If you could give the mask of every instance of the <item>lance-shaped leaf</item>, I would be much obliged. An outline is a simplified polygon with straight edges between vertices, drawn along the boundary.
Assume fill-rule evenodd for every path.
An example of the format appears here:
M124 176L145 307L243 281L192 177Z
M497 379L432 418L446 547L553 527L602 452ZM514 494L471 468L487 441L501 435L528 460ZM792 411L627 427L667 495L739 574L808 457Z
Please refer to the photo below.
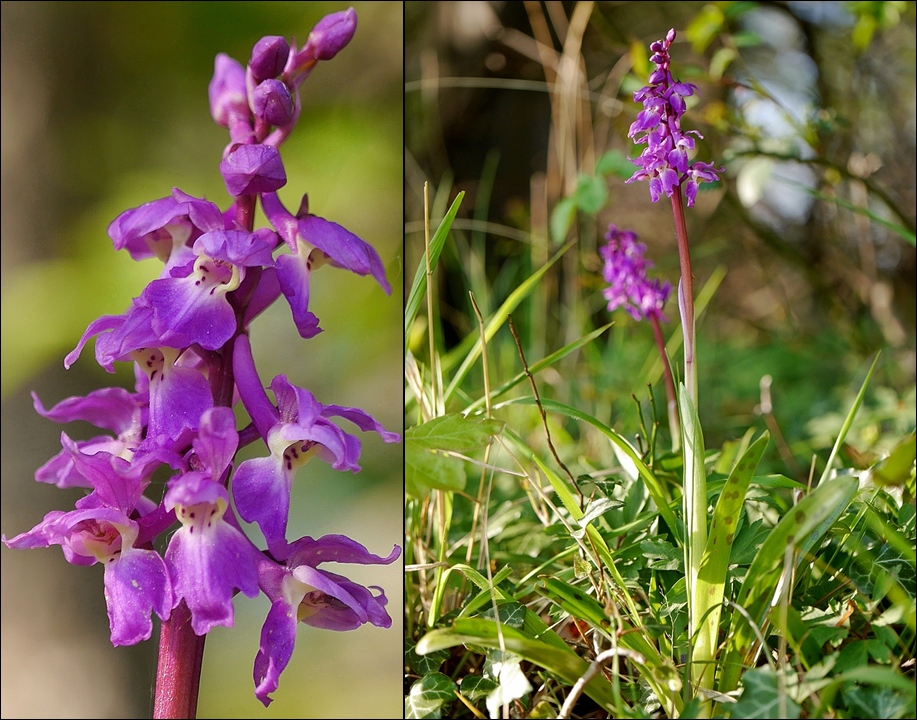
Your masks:
M696 598L696 612L698 617L703 619L697 632L694 658L709 663L701 669L707 676L704 687L712 686L715 650L726 576L737 525L748 487L767 445L769 434L765 433L749 447L732 469L719 496L697 577Z
M737 606L744 608L746 614L734 613L717 689L724 693L735 689L743 670L756 649L756 633L766 622L783 569L784 558L788 547L807 550L815 546L852 501L858 489L857 478L849 476L841 476L820 485L788 512L773 529L759 550L747 573L736 601Z

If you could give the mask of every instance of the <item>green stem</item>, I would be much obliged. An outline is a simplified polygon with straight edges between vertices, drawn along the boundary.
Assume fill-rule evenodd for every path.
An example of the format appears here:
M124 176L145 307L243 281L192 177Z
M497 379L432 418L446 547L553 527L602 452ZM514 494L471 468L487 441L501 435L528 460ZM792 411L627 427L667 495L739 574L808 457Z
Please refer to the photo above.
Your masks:
M680 260L681 276L678 291L678 300L684 336L684 359L685 365L684 382L690 398L697 409L697 371L695 359L695 322L693 278L681 187L677 185L671 198Z
M684 396L680 401L684 463L683 505L685 524L685 560L689 623L689 636L692 640L691 675L695 695L700 688L713 688L716 627L710 627L714 614L708 612L708 599L700 596L698 581L707 535L706 479L704 465L704 445L698 413L698 393L693 278L681 187L675 188L671 198L680 258L681 276L678 289L678 296L684 339ZM702 701L701 717L709 713L709 701Z

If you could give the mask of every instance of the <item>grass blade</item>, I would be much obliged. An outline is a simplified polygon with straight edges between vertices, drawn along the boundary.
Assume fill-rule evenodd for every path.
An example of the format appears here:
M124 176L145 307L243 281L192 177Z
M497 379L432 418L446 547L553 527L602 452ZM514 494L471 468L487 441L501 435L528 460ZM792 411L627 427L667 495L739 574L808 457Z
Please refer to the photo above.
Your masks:
M417 268L405 306L404 323L404 331L405 351L407 351L411 327L418 311L427 286L426 263L422 258ZM465 193L461 191L455 198L449 210L438 227L431 241L430 248L430 265L431 271L435 268L456 215Z

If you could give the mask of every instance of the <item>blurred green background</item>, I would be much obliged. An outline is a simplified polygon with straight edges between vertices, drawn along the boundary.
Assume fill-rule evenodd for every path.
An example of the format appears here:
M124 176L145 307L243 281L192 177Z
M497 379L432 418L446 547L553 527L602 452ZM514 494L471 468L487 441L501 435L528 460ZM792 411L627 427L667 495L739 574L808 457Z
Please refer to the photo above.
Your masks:
M35 389L46 406L105 385L132 386L127 365L111 377L93 363L92 344L69 372L61 361L93 318L122 312L158 271L155 261L136 263L112 248L105 228L121 211L168 194L173 186L226 207L228 198L217 168L228 134L209 117L207 90L216 53L224 52L246 64L253 44L266 34L304 41L318 18L348 8L348 2L2 2L2 531L9 537L31 529L49 510L69 508L80 494L34 483L32 473L58 449L61 429L79 440L99 433L88 425L58 426L35 415L28 392ZM307 191L311 210L350 229L378 249L395 292L390 298L371 280L329 267L313 277L312 306L326 331L308 342L298 339L285 303L280 302L253 325L252 344L264 383L280 372L313 391L321 402L362 407L393 431L402 431L402 340L401 317L403 62L402 2L354 2L359 24L353 41L333 61L319 65L301 89L303 112L296 130L281 150L289 180L279 195L291 209ZM158 636L136 647L113 649L110 644L100 569L68 566L59 550L14 551L2 551L2 717L149 717ZM216 630L207 638L198 717L401 717L401 561L387 567L339 569L360 582L385 588L395 628L332 633L300 626L295 654L267 711L253 697L252 667L268 602L236 598L236 627ZM344 532L383 556L401 539L402 449L366 434L363 438L362 473L345 475L313 462L296 476L290 537Z

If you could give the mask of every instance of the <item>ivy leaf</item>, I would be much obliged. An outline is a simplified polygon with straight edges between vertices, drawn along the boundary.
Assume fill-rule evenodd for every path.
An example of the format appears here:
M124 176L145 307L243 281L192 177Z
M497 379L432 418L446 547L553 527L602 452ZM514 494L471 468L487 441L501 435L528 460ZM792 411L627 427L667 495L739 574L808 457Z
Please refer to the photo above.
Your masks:
M443 718L443 706L455 699L456 684L447 676L438 672L428 674L413 684L409 693L404 700L404 717L408 720L418 720L422 718Z
M789 720L796 720L800 714L800 706L778 687L778 678L770 666L758 669L750 670L743 675L744 690L738 702L730 707L730 717L751 720L766 720L772 718L785 718Z
M470 700L475 701L487 696L495 690L498 686L496 682L490 678L476 675L466 675L460 682L461 693Z
M841 693L845 703L852 712L854 717L873 718L901 718L908 717L909 701L893 688L878 686L860 686L852 684L842 688Z
M426 655L421 656L415 652L416 642L410 639L405 639L404 643L405 651L405 665L418 675L424 675L438 670L442 663L448 659L451 653L447 650L443 649L434 651Z

